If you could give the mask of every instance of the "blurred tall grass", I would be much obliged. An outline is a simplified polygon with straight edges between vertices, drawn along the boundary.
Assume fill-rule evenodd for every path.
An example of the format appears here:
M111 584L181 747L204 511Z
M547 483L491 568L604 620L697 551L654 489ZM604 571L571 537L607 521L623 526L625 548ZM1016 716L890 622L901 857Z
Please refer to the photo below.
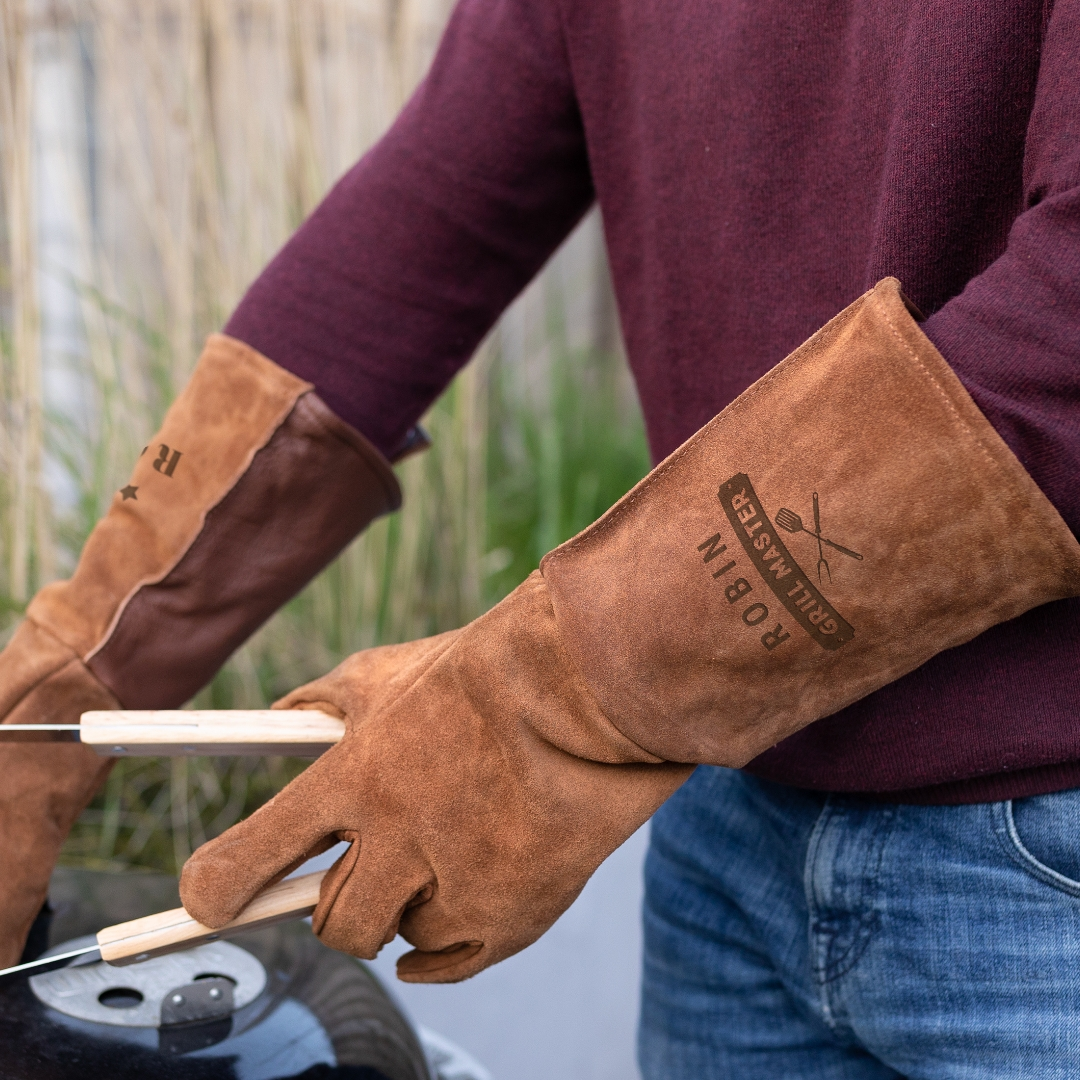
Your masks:
M82 543L186 378L206 333L219 328L245 287L331 184L386 127L429 63L449 7L449 0L0 0L0 526L0 627L9 635L37 586L70 572ZM507 315L425 420L435 446L398 469L406 495L404 511L375 525L236 654L195 703L203 707L260 707L360 648L442 631L472 619L522 581L548 549L587 525L648 470L648 456L637 404L621 356L599 224L592 216ZM304 766L293 759L124 760L72 833L64 860L84 865L152 867L175 872L193 848L252 810Z

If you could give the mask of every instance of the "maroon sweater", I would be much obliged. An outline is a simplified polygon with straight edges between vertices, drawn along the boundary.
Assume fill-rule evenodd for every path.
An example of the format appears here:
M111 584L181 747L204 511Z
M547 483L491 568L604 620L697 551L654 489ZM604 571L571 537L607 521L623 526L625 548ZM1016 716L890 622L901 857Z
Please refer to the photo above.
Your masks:
M342 181L255 283L226 329L313 383L336 411L389 453L595 199L601 207L627 346L656 460L665 456L825 322L883 276L895 275L928 318L924 329L1075 532L1080 520L1080 0L1013 0L989 6L968 0L460 0L430 74L389 133ZM938 657L914 673L788 739L749 766L758 775L808 788L882 793L903 801L962 802L1037 793L1080 784L1080 600L1045 606Z

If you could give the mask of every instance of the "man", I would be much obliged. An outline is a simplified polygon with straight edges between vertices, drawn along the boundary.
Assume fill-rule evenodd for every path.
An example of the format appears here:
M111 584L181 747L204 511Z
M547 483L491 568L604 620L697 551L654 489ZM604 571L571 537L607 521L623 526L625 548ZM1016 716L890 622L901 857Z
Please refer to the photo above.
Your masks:
M596 197L601 206L629 355L659 468L480 621L433 639L361 653L282 703L327 709L348 720L348 737L256 814L194 854L180 883L186 907L210 926L225 923L264 885L342 837L354 842L325 883L313 926L329 944L368 957L400 930L417 948L398 964L402 978L436 982L466 977L530 943L568 906L598 862L659 807L648 868L641 1062L646 1077L851 1077L1068 1076L1077 1050L1079 876L1073 842L1080 764L1075 714L1080 686L1080 422L1080 149L1074 112L1080 3L984 6L818 1L810 5L602 0L462 0L428 78L386 138L350 172L253 286L178 401L88 546L73 581L45 588L0 663L8 722L64 715L98 704L174 706L191 694L256 625L399 495L386 462L409 447L411 425ZM4 938L15 949L45 892L51 853L101 775L77 747L48 762L5 748L2 838L17 873L3 885Z

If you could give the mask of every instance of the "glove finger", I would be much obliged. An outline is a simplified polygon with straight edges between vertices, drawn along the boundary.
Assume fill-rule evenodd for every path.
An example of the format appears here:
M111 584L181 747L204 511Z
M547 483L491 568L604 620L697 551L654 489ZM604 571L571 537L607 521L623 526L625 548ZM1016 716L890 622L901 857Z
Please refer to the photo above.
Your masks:
M397 975L402 981L420 983L442 983L455 982L467 978L508 955L505 949L495 955L500 943L490 939L487 934L493 929L483 915L470 904L468 896L456 895L440 889L425 903L410 906L404 914L399 927L399 934L415 948L397 959ZM473 908L471 916L465 913L469 908Z
M362 842L352 833L341 833L342 839L353 839L353 844L324 879L320 900L312 919L313 929L323 943L335 949L366 959L374 959L381 948L395 938L403 912L411 905L422 902L430 896L434 887L434 877L430 867L419 852L409 850L406 845L390 846L366 839Z
M320 784L321 766L333 749L253 814L195 851L184 866L180 881L180 897L189 914L206 926L217 928L232 920L259 891L281 879L308 859L337 843L337 830L345 823L334 819L332 806L325 804L325 784Z
M474 940L458 942L441 950L432 952L415 949L401 956L397 962L397 976L401 981L415 983L446 983L457 982L476 974L494 962L483 942Z
M401 694L453 641L460 632L450 631L437 636L394 645L376 647L353 654L327 675L294 690L273 705L277 709L318 708L347 720L351 728L373 714L387 701Z

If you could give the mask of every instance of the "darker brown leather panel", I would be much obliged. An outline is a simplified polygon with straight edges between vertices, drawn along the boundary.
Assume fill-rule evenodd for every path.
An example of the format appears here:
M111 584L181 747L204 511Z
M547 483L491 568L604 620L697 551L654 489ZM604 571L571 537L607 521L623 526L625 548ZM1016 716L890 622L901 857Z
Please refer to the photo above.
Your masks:
M211 334L188 385L169 408L162 425L134 465L128 484L115 493L107 514L91 531L71 580L52 582L41 589L28 608L28 616L84 657L91 655L109 635L117 612L142 583L160 580L176 564L202 529L207 510L219 503L248 469L253 455L261 449L311 386L236 340Z
M131 598L108 639L87 661L91 670L129 708L178 707L208 682L223 662L251 633L323 568L374 518L399 507L401 491L384 459L360 434L337 418L313 393L305 394L231 491L208 513L204 528L181 560L160 582L144 586Z

